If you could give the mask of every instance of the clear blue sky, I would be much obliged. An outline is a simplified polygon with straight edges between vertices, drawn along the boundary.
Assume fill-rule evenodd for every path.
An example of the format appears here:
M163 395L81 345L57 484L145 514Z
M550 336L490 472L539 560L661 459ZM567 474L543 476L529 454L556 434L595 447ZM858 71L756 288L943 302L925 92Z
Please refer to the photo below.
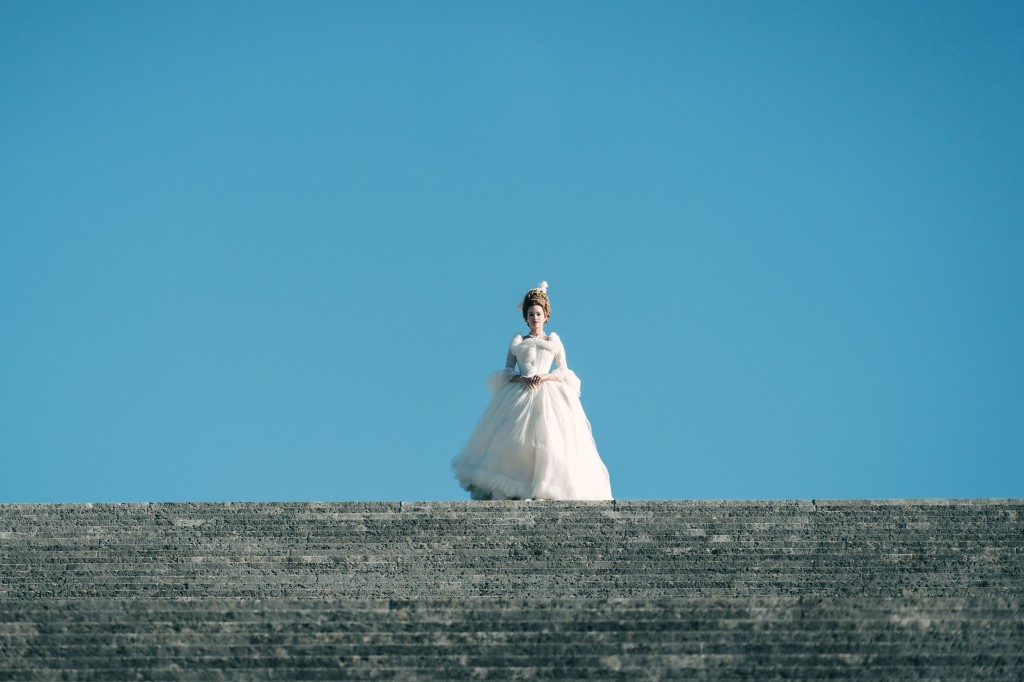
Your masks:
M1018 2L254 2L6 2L0 15L0 501L353 500L465 499L448 468L486 403L485 375L503 364L508 338L524 327L515 306L523 291L546 278L570 365L583 378L583 401L618 498L1022 497L1024 491L1024 4Z

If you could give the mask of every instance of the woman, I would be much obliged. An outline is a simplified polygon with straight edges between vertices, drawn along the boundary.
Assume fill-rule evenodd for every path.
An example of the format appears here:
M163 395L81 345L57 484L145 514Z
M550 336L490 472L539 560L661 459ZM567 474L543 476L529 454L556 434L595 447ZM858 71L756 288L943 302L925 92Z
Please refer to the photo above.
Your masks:
M545 334L544 326L552 314L545 281L527 293L522 301L522 313L529 330L528 335L515 334L510 343L504 371L490 377L491 400L464 448L453 460L452 468L461 486L470 492L473 499L559 499L612 500L608 472L597 451L589 423L579 399L580 381L566 364L564 347L556 333ZM550 372L553 360L557 369Z

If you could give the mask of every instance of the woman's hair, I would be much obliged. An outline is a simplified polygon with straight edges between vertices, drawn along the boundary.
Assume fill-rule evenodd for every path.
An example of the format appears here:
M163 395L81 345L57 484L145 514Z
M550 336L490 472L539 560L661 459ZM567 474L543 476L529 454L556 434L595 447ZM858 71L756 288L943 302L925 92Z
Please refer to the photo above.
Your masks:
M551 312L550 301L546 292L548 285L546 281L542 281L537 288L531 289L526 293L520 306L525 321L529 308L535 305L541 306L547 320L551 318Z

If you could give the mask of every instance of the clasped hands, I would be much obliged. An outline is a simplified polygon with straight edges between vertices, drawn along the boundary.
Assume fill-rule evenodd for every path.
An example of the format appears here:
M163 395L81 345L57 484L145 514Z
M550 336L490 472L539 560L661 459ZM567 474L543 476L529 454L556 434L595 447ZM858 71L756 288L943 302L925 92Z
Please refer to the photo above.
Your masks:
M521 383L525 384L528 389L535 389L550 375L538 375L526 376L520 375L519 379Z

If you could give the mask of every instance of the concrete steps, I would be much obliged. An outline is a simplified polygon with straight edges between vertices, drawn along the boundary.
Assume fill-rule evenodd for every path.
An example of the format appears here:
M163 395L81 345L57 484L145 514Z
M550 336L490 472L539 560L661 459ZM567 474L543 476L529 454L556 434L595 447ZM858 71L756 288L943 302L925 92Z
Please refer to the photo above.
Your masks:
M449 677L505 676L505 669L541 676L619 678L659 670L728 676L865 677L868 670L879 679L1013 679L1024 664L1020 631L998 626L1020 618L1021 601L924 598L889 600L865 599L805 599L788 597L743 599L477 599L342 601L205 599L201 600L77 600L52 602L46 610L26 603L0 608L0 638L6 671L34 679L43 671L63 674L69 661L93 679L117 668L119 679L140 674L160 678L176 670L183 676L230 671L240 676L331 677L378 677L385 671L438 671Z
M389 679L398 678L583 679L1024 679L1024 500L918 500L914 501L315 503L262 504L0 505L0 679Z

